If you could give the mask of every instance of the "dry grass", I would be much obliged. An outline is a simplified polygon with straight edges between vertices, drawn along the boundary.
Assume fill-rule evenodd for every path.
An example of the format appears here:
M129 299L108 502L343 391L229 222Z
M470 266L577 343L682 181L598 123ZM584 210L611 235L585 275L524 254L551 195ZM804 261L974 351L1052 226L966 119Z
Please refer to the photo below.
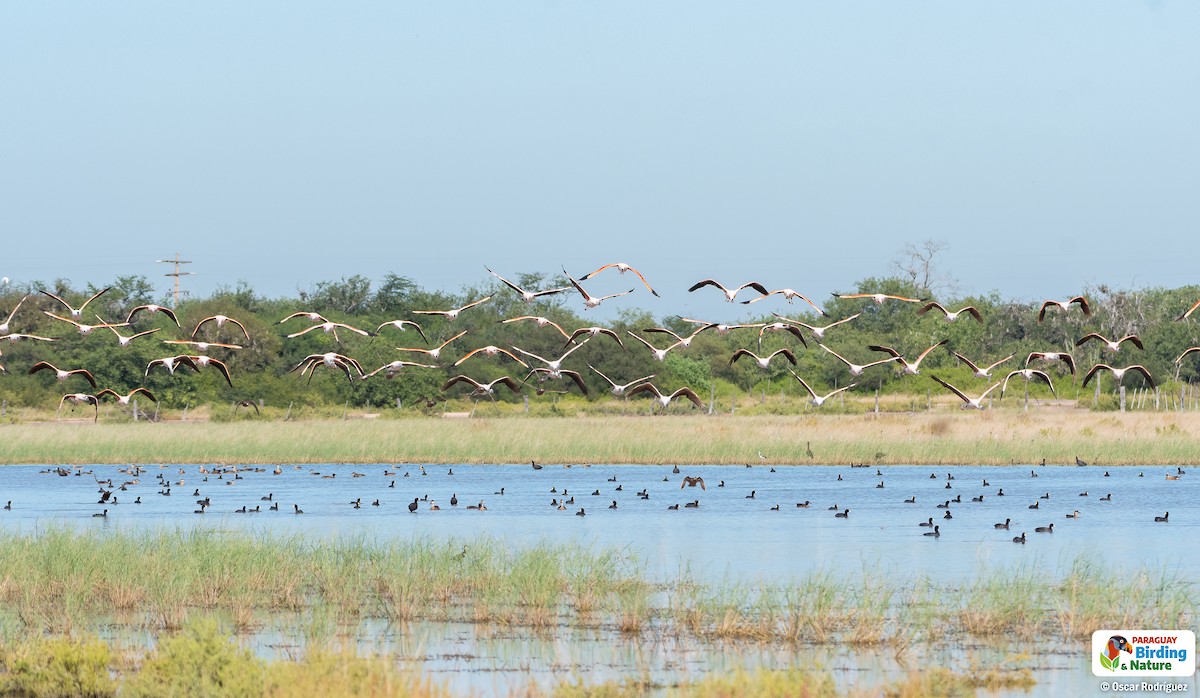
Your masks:
M533 460L550 463L696 463L731 464L755 461L760 450L770 464L976 464L1073 463L1076 456L1098 465L1200 463L1194 440L1200 436L1200 413L1093 413L1076 409L1048 408L1025 413L1015 410L977 412L935 407L932 412L873 415L820 414L793 416L668 415L664 416L580 416L562 419L504 417L451 420L428 418L389 420L321 420L294 422L206 422L65 424L61 423L11 424L0 427L0 463L392 463L523 463ZM806 444L811 442L813 458L806 456Z

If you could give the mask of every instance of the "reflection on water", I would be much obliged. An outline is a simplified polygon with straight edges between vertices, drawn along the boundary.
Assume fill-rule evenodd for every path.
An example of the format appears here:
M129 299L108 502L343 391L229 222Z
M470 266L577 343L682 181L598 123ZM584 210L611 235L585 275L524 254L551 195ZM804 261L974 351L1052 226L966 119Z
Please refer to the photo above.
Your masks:
M33 531L48 524L131 531L170 527L240 529L272 535L341 536L469 540L484 535L518 546L571 541L634 552L652 579L672 579L683 570L701 581L785 583L820 571L849 576L867 570L898 588L925 579L937 585L965 584L990 569L1031 568L1059 578L1080 554L1117 569L1152 568L1186 580L1200 577L1200 558L1193 554L1200 516L1194 473L1169 482L1162 467L967 467L893 466L858 468L823 466L783 467L659 466L545 466L394 466L336 465L204 475L196 466L151 467L123 491L116 488L132 477L111 466L88 466L89 474L60 477L34 465L0 468L0 489L13 508L0 512L0 524L11 530ZM922 665L981 666L1011 658L1015 649L924 645L905 654L890 647L875 649L814 645L799 652L790 647L702 643L652 631L634 640L614 631L558 630L548 637L490 635L471 623L360 627L357 641L416 661L458 687L484 691L576 677L588 683L644 676L667 685L736 667L827 669L844 685L888 681ZM1068 693L1095 690L1082 648L1065 654L1056 646L1032 662L1039 683ZM265 629L254 640L263 652L286 655L304 644L303 633L286 624ZM941 536L928 538L918 523L932 518ZM680 488L683 476L703 477L705 487ZM98 503L100 489L112 489L114 501ZM212 502L204 515L192 513L204 497ZM1153 522L1169 510L1169 523ZM466 509L483 501L487 511ZM1011 542L1024 531L1027 544ZM1034 532L1053 523L1054 533ZM1008 531L993 525L1011 519ZM91 516L107 508L106 519ZM243 507L260 513L233 513Z

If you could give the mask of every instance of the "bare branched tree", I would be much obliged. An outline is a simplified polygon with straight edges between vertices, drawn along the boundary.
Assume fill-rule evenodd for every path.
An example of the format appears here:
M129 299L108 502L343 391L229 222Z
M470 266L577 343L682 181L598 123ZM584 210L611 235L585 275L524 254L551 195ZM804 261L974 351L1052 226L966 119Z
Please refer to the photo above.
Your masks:
M921 242L907 244L892 261L893 269L905 280L935 296L946 296L957 292L958 283L949 273L939 268L938 256L950 246L943 240L927 239Z

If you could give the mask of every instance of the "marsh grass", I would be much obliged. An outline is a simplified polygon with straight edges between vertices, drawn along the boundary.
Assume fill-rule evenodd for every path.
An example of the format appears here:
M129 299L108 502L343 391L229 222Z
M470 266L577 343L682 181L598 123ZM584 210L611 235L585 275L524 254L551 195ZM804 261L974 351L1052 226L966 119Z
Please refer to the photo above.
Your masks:
M1197 463L1195 443L1200 434L1200 413L1137 413L1092 415L1085 430L1078 429L1076 410L1056 407L1038 411L940 411L906 414L751 416L672 414L664 416L578 416L553 421L523 416L477 417L473 419L427 419L267 421L78 424L48 423L4 425L0 448L0 463L355 463L527 463L531 459L549 463L737 464L752 461L760 450L769 464L971 464L1074 463L1075 455L1100 465ZM806 456L809 441L815 456Z
M874 645L959 642L968 639L1078 640L1095 628L1146 624L1172 628L1195 622L1197 603L1194 584L1164 571L1107 569L1082 556L1057 580L1031 567L982 571L975 581L961 587L939 587L922 580L894 580L864 572L841 576L821 571L782 585L735 581L699 585L687 574L658 585L647 582L640 562L625 552L574 545L541 544L514 550L493 539L442 542L351 539L320 541L196 530L143 533L104 533L49 529L36 534L0 533L0 636L9 639L120 630L149 637L179 633L193 616L219 616L232 631L249 634L269 627L311 648L330 648L338 637L354 638L370 625L391 627L413 622L474 624L481 635L499 631L544 636L570 629L593 629L639 639L663 634L709 642Z

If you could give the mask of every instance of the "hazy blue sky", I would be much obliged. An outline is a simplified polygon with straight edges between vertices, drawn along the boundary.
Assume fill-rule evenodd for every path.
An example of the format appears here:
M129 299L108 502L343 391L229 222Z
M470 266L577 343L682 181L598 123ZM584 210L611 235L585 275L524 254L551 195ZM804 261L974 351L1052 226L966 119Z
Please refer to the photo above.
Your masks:
M997 291L1017 300L1069 295L1086 285L1176 286L1200 282L1200 5L1193 2L392 2L116 3L5 2L0 14L0 274L21 281L67 278L79 285L139 273L168 288L157 260L180 251L198 274L185 285L203 294L244 279L265 296L290 296L320 280L394 272L446 291L486 280L485 264L507 276L526 271L585 273L604 262L627 261L644 271L664 298L640 292L622 301L661 315L678 312L719 320L739 320L746 308L723 305L714 289L685 293L701 277L795 288L820 300L888 267L902 245L933 237L950 243L944 261L967 292ZM597 291L623 290L634 282L598 277ZM760 302L760 312L788 306Z

